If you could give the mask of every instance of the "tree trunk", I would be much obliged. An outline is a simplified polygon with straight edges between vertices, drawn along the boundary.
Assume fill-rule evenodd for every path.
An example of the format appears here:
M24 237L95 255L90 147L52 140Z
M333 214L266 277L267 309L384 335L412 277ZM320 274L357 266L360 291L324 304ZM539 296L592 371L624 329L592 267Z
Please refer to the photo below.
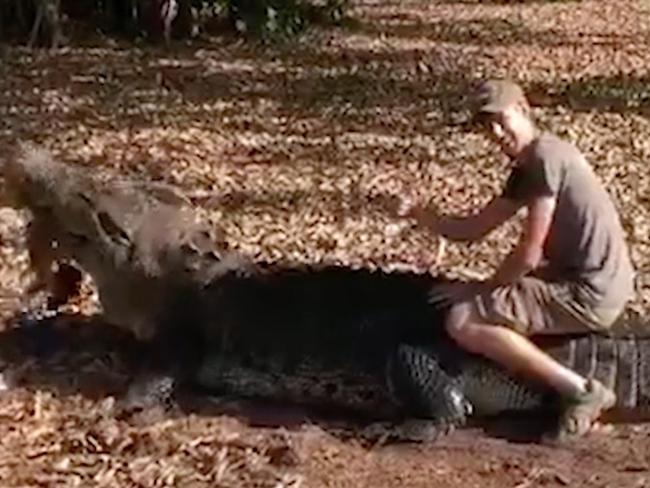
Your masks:
M55 48L61 44L63 40L60 11L60 0L39 0L37 6L35 18L32 27L28 44L29 48L38 45L42 45Z

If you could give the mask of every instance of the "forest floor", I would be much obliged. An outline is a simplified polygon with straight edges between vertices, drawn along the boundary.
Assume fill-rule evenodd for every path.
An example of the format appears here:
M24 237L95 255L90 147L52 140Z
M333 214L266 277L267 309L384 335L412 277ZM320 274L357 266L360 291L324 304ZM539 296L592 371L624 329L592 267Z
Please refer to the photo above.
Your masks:
M396 266L457 276L487 276L511 248L520 230L518 219L473 244L447 243L441 253L439 239L394 220L385 207L389 196L406 196L448 212L466 212L488 201L498 192L507 174L507 163L488 139L468 126L467 94L482 77L507 76L520 81L528 91L540 126L574 142L585 153L619 208L638 274L631 315L647 318L650 302L650 3L639 1L494 2L361 0L354 2L349 26L311 31L300 42L281 47L254 46L223 35L164 48L136 47L108 39L91 39L54 51L7 47L0 59L0 153L5 153L20 141L38 141L64 160L90 168L107 167L127 175L179 185L237 248L263 261L337 263L388 268ZM152 487L156 486L463 487L650 487L650 425L617 425L567 446L555 448L500 438L475 428L458 431L430 446L365 446L353 439L340 439L312 422L283 427L259 426L231 415L189 414L171 418L116 418L111 412L112 394L124 383L125 369L105 354L80 360L51 360L43 367L26 358L20 368L47 373L58 388L27 386L6 390L0 398L0 484L4 487L61 486ZM18 306L27 282L23 233L25 215L0 209L0 301L6 317Z

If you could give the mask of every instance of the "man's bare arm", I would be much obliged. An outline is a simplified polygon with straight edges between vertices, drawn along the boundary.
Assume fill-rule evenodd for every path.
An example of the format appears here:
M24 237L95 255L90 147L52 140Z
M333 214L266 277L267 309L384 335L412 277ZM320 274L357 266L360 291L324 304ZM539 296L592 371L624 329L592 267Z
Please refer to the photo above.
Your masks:
M497 285L511 283L538 267L542 260L544 243L547 237L552 221L556 205L556 197L539 197L528 204L528 213L523 234L516 248L504 261L491 280L492 284Z
M439 216L429 209L420 207L412 209L407 215L414 218L419 225L445 237L451 240L462 241L472 241L480 239L513 216L520 207L515 201L499 197L497 197L477 213L461 217L447 216Z

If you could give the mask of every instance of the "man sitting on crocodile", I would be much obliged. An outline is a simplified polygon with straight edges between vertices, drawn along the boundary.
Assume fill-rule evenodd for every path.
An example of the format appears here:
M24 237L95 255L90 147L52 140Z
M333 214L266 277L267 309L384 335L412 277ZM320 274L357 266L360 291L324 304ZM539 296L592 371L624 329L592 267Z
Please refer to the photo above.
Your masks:
M494 363L453 347L443 328L448 309L428 304L430 289L440 279L426 274L383 272L341 267L267 265L254 262L232 250L185 196L166 185L125 179L60 162L41 150L27 150L0 162L0 205L29 210L27 246L36 276L54 296L53 305L64 302L75 292L81 273L61 273L61 265L68 264L89 275L96 286L104 322L127 329L145 344L137 348L139 367L121 404L129 409L172 403L177 384L208 390L212 394L256 397L354 410L373 420L389 420L389 429L364 429L366 434L418 441L433 439L444 429L462 424L470 417L492 416L515 411L556 415L557 394L507 374ZM617 392L617 407L637 409L650 405L650 339L614 339L595 334L587 334L543 349L583 375L596 377Z
M556 390L565 400L562 415L552 438L564 439L585 434L603 411L613 406L616 399L614 393L597 380L585 378L551 358L529 340L527 336L567 334L608 331L621 313L633 290L633 270L619 217L612 200L579 150L571 144L536 128L526 96L520 85L507 80L488 80L477 90L475 118L512 162L512 170L504 190L480 211L465 217L440 216L428 207L404 204L398 215L411 218L430 231L453 240L477 240L512 217L524 206L528 211L521 240L489 281L436 289L431 299L445 301L453 305L445 324L449 335L464 349L491 359L512 372L538 381Z

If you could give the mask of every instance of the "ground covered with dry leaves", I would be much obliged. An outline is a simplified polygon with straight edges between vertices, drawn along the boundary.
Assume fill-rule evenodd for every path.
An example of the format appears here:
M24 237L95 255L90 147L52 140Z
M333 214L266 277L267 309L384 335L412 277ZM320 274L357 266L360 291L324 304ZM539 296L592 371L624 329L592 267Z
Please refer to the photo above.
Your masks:
M486 276L509 250L519 230L516 221L473 245L448 243L441 254L439 240L391 219L385 208L390 195L399 195L430 202L445 211L464 212L491 199L506 177L506 164L484 137L466 127L466 90L484 75L506 75L521 81L530 92L540 124L578 144L594 166L619 207L638 273L637 295L629 310L642 318L650 309L650 3L642 1L508 2L362 0L354 2L348 27L312 32L300 42L283 47L258 47L223 36L161 50L94 38L51 53L10 47L0 53L0 153L24 139L42 143L67 160L89 168L106 167L129 175L180 185L225 233L232 245L267 261L325 261L368 266L398 266L457 275ZM112 414L112 393L118 393L126 378L125 367L109 354L83 354L78 359L49 358L44 367L25 357L18 369L52 376L46 380L5 392L0 399L0 486L12 486L257 486L426 487L650 486L650 429L644 425L617 426L608 434L596 434L575 445L556 449L504 440L477 430L461 431L432 446L370 447L331 435L317 425L257 427L231 415L189 414L171 418L119 418ZM1 304L6 317L19 305L26 263L22 239L23 216L4 209L0 214Z

